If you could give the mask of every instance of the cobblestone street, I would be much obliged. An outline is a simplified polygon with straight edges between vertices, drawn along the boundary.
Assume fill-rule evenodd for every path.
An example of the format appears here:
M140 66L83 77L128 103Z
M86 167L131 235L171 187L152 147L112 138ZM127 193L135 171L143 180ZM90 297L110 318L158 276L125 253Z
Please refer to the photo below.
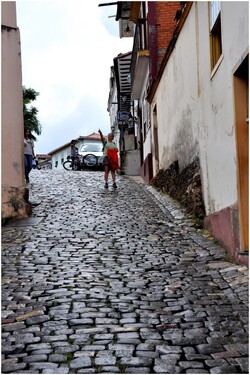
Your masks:
M248 268L229 262L224 250L203 231L195 230L192 218L174 201L143 182L140 178L117 176L118 190L104 189L103 171L89 171L75 172L44 170L33 170L30 175L30 201L34 204L32 216L26 219L12 221L2 227L2 373L82 374L87 373L171 373L214 373L248 373Z

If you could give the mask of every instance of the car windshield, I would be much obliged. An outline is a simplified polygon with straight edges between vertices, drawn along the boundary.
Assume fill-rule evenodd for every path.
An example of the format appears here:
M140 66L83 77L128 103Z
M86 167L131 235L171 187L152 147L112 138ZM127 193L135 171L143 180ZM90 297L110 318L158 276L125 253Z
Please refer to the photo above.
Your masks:
M102 152L103 145L101 144L103 143L94 143L96 144L92 143L94 144L85 144L81 146L80 151L83 152Z

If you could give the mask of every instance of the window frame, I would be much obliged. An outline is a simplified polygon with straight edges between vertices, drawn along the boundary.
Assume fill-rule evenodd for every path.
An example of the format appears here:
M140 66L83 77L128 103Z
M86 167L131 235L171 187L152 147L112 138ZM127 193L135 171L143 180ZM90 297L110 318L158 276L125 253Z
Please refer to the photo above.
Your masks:
M210 57L211 75L213 76L221 62L223 58L222 41L222 32L221 7L220 2L213 2L209 2L209 26L210 48ZM213 10L212 8L213 3L214 4L216 3L216 5Z

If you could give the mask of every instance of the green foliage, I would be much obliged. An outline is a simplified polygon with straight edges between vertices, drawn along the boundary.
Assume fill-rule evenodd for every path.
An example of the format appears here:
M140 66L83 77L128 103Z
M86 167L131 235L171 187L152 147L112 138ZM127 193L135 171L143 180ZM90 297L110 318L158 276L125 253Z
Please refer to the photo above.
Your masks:
M64 353L65 356L70 360L74 358L74 357L73 353Z
M197 216L195 215L193 215L193 223L195 228L198 229L203 229L203 220Z
M64 353L65 357L66 355L67 361L63 362L66 364L69 364L74 357L73 353Z
M35 140L37 139L34 135L34 134L39 135L41 134L42 128L38 118L38 112L39 112L37 108L31 105L32 102L36 100L37 96L41 95L38 92L31 88L27 88L23 85L23 108L24 124L24 128L25 128L30 130L32 134L32 138Z

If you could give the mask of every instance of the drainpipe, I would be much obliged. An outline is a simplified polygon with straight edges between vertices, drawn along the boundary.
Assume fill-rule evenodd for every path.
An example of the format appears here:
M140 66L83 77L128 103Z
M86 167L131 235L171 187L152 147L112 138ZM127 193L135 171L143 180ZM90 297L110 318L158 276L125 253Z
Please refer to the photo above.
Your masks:
M148 25L149 39L148 37L149 43L149 52L150 50L149 57L149 79L151 85L153 78L154 80L157 74L157 38L156 17L156 2L154 1L149 1L148 4Z

